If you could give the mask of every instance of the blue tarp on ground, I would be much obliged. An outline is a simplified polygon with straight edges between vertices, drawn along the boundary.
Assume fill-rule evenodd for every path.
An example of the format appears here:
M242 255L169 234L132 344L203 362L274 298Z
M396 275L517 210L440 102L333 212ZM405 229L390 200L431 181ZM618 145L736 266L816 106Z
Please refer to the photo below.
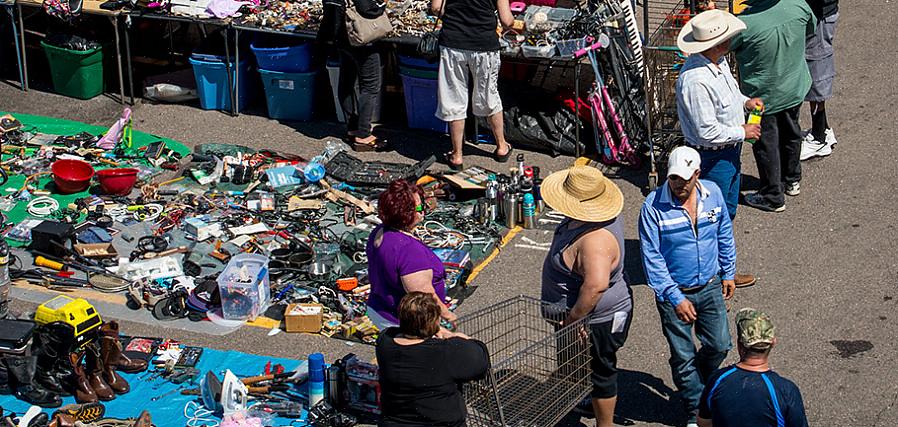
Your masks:
M124 418L137 417L143 408L150 411L154 424L158 427L184 427L188 420L184 415L186 403L199 400L198 396L186 396L176 392L154 402L150 399L181 387L163 379L147 380L138 380L146 373L132 374L119 373L130 383L131 391L125 395L117 396L113 401L105 402L107 417ZM263 375L266 364L270 361L272 365L280 364L288 371L295 370L301 363L297 360L273 358L232 351L220 351L206 348L196 368L201 372L194 387L188 384L186 388L198 387L199 379L208 371L212 371L220 380L223 376L223 370L230 369L238 378ZM12 412L22 414L31 406L10 395L0 395L0 405L7 413ZM279 418L274 420L273 425L290 425L292 420ZM65 397L62 404L76 403L73 397ZM305 386L296 391L305 394ZM46 409L49 416L54 409ZM299 422L293 425L303 425Z

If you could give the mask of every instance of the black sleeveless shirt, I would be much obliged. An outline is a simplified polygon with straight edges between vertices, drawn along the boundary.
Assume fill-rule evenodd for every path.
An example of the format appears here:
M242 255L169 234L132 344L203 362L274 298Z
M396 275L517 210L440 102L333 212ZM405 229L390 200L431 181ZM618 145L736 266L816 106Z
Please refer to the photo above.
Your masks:
M457 49L475 51L496 51L501 49L496 31L498 24L496 0L444 0L444 11L442 19L442 27L439 41L441 46Z

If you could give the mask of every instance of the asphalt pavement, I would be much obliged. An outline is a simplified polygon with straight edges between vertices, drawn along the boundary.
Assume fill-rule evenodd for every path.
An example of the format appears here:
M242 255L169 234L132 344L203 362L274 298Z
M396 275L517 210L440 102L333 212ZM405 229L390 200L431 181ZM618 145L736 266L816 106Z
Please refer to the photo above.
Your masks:
M839 142L832 156L803 163L802 194L788 199L785 213L764 213L742 205L735 222L739 271L760 276L757 286L739 290L730 304L732 313L743 307L756 307L769 313L777 327L779 343L772 353L772 368L801 387L811 426L898 426L898 375L893 367L898 360L898 269L896 235L898 205L892 196L898 177L891 152L896 132L894 102L898 97L893 69L898 52L898 2L887 0L856 0L843 3L835 46L838 75L834 99L827 103L828 116ZM626 266L633 286L635 308L628 342L618 355L621 369L618 415L640 426L680 425L683 415L675 398L667 360L669 356L652 295L640 273L636 221L644 195L645 171L609 171L624 193L627 230ZM309 157L319 153L328 138L338 136L343 128L335 123L282 123L252 114L233 117L188 106L141 104L135 107L136 129L181 141L188 145L215 142L281 149ZM125 323L126 333L160 335L214 348L238 350L257 354L298 358L315 351L323 351L332 359L351 351L370 358L372 348L315 336L282 333L269 337L266 330L246 327L222 338L165 328L164 324ZM477 291L458 308L460 316L520 294L538 296L540 271L545 251L514 246L525 236L537 242L550 242L551 232L526 229L473 281ZM38 91L20 92L11 85L0 84L0 110L46 115L96 124L112 123L121 107L109 97L78 101ZM448 151L448 139L428 133L384 130L397 151L388 153L362 153L361 158L408 162ZM527 152L526 160L548 172L569 166L572 160ZM466 146L466 163L499 169L488 156L492 145ZM758 174L749 147L743 149L744 190L752 190ZM563 426L592 425L591 421L568 416ZM26 310L34 305L18 301L12 307ZM725 364L737 360L732 351Z

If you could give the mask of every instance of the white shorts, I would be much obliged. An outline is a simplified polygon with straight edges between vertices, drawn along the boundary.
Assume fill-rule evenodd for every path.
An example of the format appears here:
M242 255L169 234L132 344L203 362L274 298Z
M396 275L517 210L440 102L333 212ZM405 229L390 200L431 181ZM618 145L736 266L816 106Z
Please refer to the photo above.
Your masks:
M441 46L438 80L438 108L435 116L444 121L463 120L467 117L469 85L469 76L473 76L473 114L482 117L490 116L502 111L502 104L498 89L498 76L501 63L499 51L490 51L484 52L454 49Z

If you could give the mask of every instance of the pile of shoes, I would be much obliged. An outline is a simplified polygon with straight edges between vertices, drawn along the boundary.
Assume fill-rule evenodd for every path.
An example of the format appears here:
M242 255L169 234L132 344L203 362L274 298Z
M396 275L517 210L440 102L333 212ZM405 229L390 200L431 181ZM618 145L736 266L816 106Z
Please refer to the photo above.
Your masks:
M61 396L74 396L78 403L92 403L111 400L130 391L130 386L117 372L137 373L147 369L147 362L143 360L133 360L124 355L119 337L119 325L114 320L101 324L93 338L80 345L75 345L71 332L41 325L35 329L31 349L20 354L2 354L0 360L0 393L11 393L21 400L44 408L56 408L62 405Z
M104 418L106 408L99 402L83 404L70 404L56 410L51 417L37 406L33 406L25 413L21 415L14 413L6 414L0 407L0 426L7 427L140 427L154 427L149 411L143 410L137 418L122 419L118 418Z

